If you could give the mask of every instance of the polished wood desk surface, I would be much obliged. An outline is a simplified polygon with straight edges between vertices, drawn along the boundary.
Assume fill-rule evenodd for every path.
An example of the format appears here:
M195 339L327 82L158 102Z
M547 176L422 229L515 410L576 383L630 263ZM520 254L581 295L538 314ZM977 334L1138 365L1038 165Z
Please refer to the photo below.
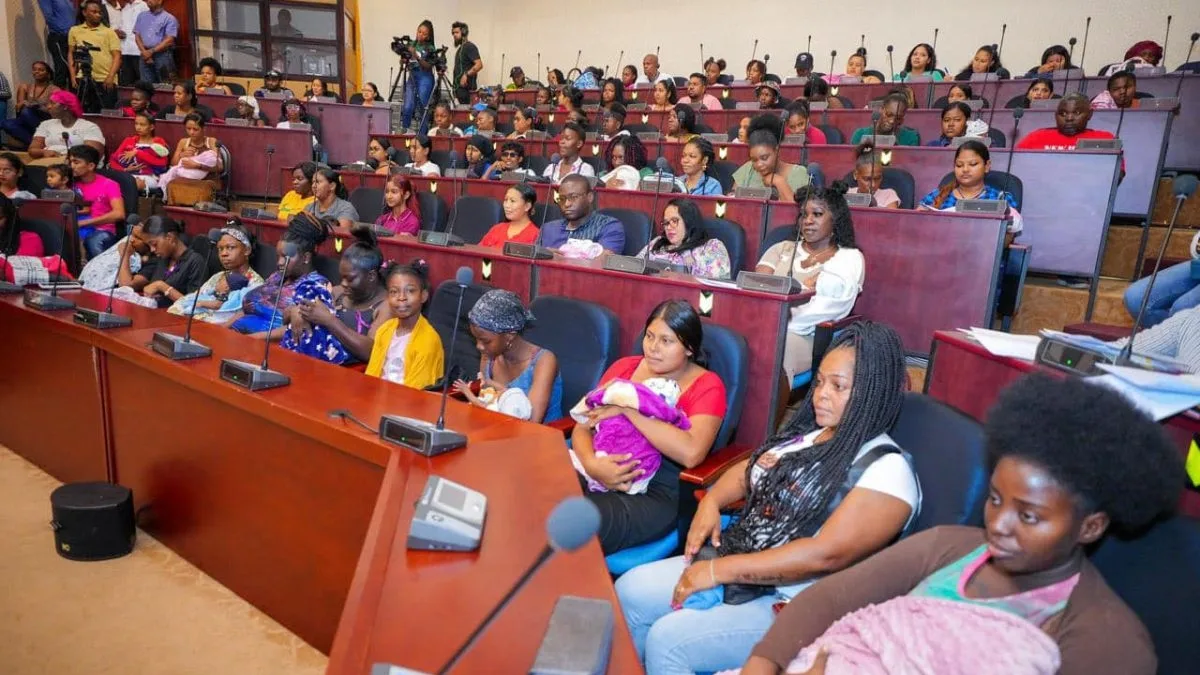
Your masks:
M140 524L170 547L323 651L338 643L334 662L355 673L365 672L374 659L425 668L444 661L543 546L543 520L557 502L580 491L559 433L454 401L446 407L447 426L469 434L468 449L431 459L382 443L375 434L328 416L329 408L344 407L371 425L384 413L435 419L441 399L273 347L270 366L291 376L292 386L255 394L220 381L217 371L222 357L259 363L263 343L216 325L195 323L192 337L213 349L213 358L171 363L146 348L154 332L148 314L161 314L171 332L182 332L183 318L136 307L119 307L135 317L134 327L101 332L73 324L68 313L41 314L5 297L0 303L0 336L29 336L31 344L49 344L39 370L28 370L30 386L5 387L0 414L0 440L37 463L34 442L48 445L45 421L59 424L61 405L75 400L56 390L59 406L6 405L46 387L46 370L77 351L98 363L90 378L76 371L60 390L94 389L89 410L71 408L71 425L94 428L101 441L87 444L96 457L75 457L77 464L94 467L129 486L148 509ZM506 672L528 667L542 637L541 628L562 593L616 600L597 542L551 563L501 619L461 669L481 673L484 664L502 663ZM480 552L472 554L407 553L403 548L411 505L432 472L486 493L491 513ZM638 672L636 657L619 613L610 673ZM5 349L5 373L30 355ZM106 303L102 295L80 292L81 307ZM448 611L445 623L428 621L438 606ZM40 437L24 438L18 432L32 426ZM340 615L346 630L334 638ZM49 467L60 480L65 472Z

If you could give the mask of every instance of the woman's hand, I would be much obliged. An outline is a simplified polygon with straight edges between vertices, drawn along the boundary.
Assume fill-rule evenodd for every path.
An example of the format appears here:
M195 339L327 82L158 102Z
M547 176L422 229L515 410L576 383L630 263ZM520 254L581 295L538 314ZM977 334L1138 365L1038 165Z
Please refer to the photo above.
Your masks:
M297 305L299 315L309 324L327 327L333 322L338 320L325 303L317 301L304 301Z
M153 281L143 288L143 297L152 297L159 294L165 294L168 287L166 283L162 281Z
M290 326L293 335L293 339L298 339L312 331L312 325L301 316L298 306L294 306L286 310L284 317L286 323Z
M1051 63L1043 63L1038 69L1038 73L1044 73L1051 72L1055 70L1055 66Z
M625 413L627 409L620 406L608 405L605 405L594 408L586 413L588 420L587 424L591 428L595 428L601 421L612 418Z
M716 586L714 573L714 560L709 560L704 562L694 563L688 566L682 574L673 591L671 604L673 609L681 609L685 600L696 592L707 590Z
M632 482L646 473L643 469L638 468L640 464L640 460L632 460L632 454L624 454L622 455L614 455L594 456L585 467L587 475L603 484L609 489L625 492L632 486Z
M688 532L684 552L685 560L690 563L692 559L706 543L710 543L715 547L720 547L721 517L719 509L712 499L706 498L701 500Z
M122 161L127 162L132 162L136 157L137 149L131 149L122 154Z

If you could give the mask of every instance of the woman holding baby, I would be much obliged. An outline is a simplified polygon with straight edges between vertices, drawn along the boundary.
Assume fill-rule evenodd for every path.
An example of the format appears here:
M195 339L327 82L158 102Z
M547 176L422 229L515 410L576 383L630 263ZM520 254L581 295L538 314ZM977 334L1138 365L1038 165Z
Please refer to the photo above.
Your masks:
M640 566L617 579L616 592L647 674L710 672L740 666L775 619L774 604L788 600L824 574L843 569L890 544L912 523L920 509L920 488L909 457L886 435L900 412L905 380L904 351L897 333L885 326L864 321L849 327L837 337L821 362L806 400L779 432L720 478L701 501L687 537L683 555ZM723 530L721 511L745 502L733 523ZM601 533L614 526L607 514ZM614 476L629 480L629 470Z

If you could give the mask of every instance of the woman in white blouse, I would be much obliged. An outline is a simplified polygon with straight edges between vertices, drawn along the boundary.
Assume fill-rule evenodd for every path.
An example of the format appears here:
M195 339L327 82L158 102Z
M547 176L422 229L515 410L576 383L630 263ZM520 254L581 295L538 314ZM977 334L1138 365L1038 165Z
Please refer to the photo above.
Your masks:
M838 187L816 188L810 185L796 191L795 200L802 210L797 222L802 236L798 248L791 239L774 245L762 255L755 272L783 276L791 275L807 289L815 292L808 302L792 308L787 330L783 367L789 385L797 374L811 369L813 341L816 325L822 322L842 319L850 314L864 281L865 261L862 253L856 246L851 214L844 197L844 189Z

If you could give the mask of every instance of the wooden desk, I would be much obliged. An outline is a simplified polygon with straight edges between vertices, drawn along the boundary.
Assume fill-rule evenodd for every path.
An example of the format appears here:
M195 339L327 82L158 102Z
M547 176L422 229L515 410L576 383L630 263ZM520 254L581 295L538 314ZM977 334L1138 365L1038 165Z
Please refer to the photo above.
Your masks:
M0 336L21 335L31 345L43 345L39 370L21 369L16 357L33 364L29 350L5 350L5 373L21 374L0 395L0 440L36 463L47 445L47 429L66 427L74 454L53 458L93 479L113 478L135 491L143 529L324 652L335 648L330 672L363 673L376 658L424 668L444 661L540 548L542 523L557 501L580 492L560 435L551 430L452 401L446 410L447 426L469 433L469 448L431 460L380 442L376 435L327 416L328 409L343 406L371 424L385 412L433 419L441 398L273 348L271 366L293 377L292 386L255 394L219 381L216 370L222 357L258 362L263 343L220 326L197 323L192 337L213 349L214 358L182 362L163 360L146 347L155 328L143 326L144 312L134 307L135 327L102 333L73 324L65 313L45 315L0 298ZM503 664L504 673L529 667L543 633L532 625L545 623L558 596L567 593L617 602L597 542L550 564L473 652L467 672L482 672L484 663ZM491 513L480 553L465 555L409 553L402 548L412 502L432 472L486 492ZM633 648L618 609L611 673L639 672ZM436 605L455 614L444 623L428 620ZM80 292L81 307L103 303L102 295ZM36 394L55 381L56 407ZM522 480L513 480L512 466L520 467ZM182 318L156 312L176 325ZM52 468L62 480L79 479Z
M271 128L239 127L214 124L206 127L206 133L228 147L233 161L231 177L231 191L238 195L265 196L278 198L290 188L290 180L283 184L269 178L264 173L267 161L267 147L272 146L276 149L271 160L271 167L293 166L311 159L312 153L308 131ZM124 139L133 134L133 119L88 115L87 119L99 125L105 136L107 154L113 153ZM185 137L183 123L160 120L156 122L156 133L166 141L173 152L179 140Z
M932 354L924 387L925 393L982 422L986 421L988 413L1005 387L1026 374L1034 372L1046 373L1056 377L1067 377L1067 373L1025 360L993 355L971 338L957 331L939 331L934 334L931 347ZM1193 409L1174 416L1162 422L1166 430L1186 457L1193 434L1200 434L1200 411ZM1180 511L1192 517L1200 516L1200 490L1186 488L1181 494Z

